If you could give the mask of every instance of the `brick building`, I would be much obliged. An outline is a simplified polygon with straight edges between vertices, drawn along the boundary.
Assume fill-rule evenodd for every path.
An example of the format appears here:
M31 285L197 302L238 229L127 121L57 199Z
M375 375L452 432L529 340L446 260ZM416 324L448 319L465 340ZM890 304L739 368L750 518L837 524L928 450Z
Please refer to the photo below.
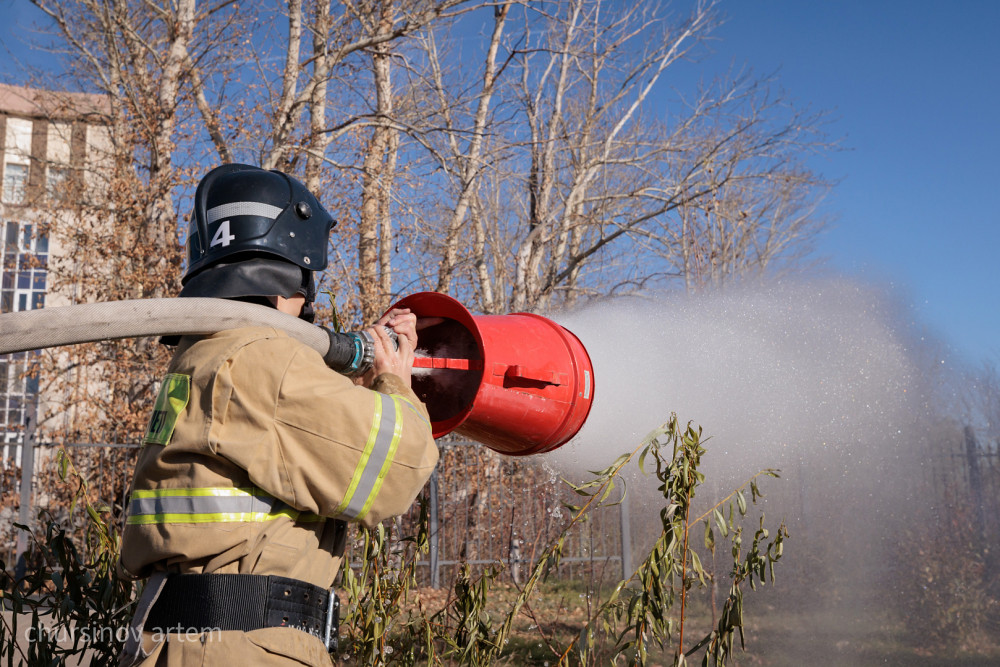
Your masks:
M60 249L57 237L48 232L55 225L72 225L74 217L72 193L87 185L107 143L106 117L107 105L101 96L70 93L60 93L0 84L0 144L4 152L0 164L0 261L2 265L2 285L0 289L0 313L15 312L73 302L73 294L53 293L49 279L50 263L59 261ZM38 401L38 382L31 372L33 352L0 356L0 441L4 460L15 454L9 447L20 440L27 409Z

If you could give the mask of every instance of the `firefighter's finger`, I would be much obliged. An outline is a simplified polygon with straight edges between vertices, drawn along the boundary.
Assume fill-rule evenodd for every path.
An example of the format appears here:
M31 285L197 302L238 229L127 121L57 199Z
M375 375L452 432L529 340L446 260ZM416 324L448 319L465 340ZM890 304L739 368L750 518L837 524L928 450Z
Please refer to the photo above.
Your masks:
M398 350L407 358L408 362L412 364L412 357L417 345L417 336L415 330L411 328L402 330L394 329L397 337Z
M376 327L380 335L384 348L396 356L398 363L407 367L412 367L413 353L415 348L416 336L415 332L410 328L400 325L401 330L395 329L389 329L385 327ZM395 340L390 334L390 331L395 336Z
M380 350L384 352L395 350L396 346L389 333L391 329L384 325L377 325L369 328L369 331L373 337L376 351Z
M392 346L387 347L383 339L389 338L383 326L373 326L366 329L367 333L372 337L372 346L376 361L385 356L388 350L392 350Z
M408 382L413 361L413 349L406 337L398 337L399 345L398 349L389 334L389 330L383 326L375 326L370 329L374 342L374 348L375 358L373 366L373 370L376 376L382 373L393 373Z
M415 315L411 313L406 313L397 316L391 319L388 324L392 329L401 339L406 338L411 346L415 348L417 344L417 336L416 327L417 319Z
M414 348L413 343L409 337L399 334L393 330L384 326L374 327L384 350L387 355L392 355L397 363L401 365L412 365L412 353Z
M366 330L372 337L372 346L374 355L374 359L372 367L375 376L385 372L394 372L397 370L396 357L394 347L384 327L380 325L371 327Z
M406 308L394 308L382 315L376 323L378 325L383 325L392 326L392 321L398 316L406 315L411 313L410 309Z

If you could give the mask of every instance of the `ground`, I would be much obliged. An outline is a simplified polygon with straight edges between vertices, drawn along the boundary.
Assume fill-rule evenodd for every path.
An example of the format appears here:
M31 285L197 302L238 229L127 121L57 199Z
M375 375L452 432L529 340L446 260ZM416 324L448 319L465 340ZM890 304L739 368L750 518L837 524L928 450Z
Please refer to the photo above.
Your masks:
M731 665L738 667L762 666L785 667L812 665L819 667L863 667L867 666L924 667L983 667L1000 665L1000 645L963 651L960 647L917 648L907 636L904 622L873 612L866 613L837 604L812 608L782 609L780 596L753 601L749 595L745 621L746 650L738 653ZM592 603L578 585L557 582L544 584L517 618L511 638L499 665L556 665L563 650L575 640L593 610ZM452 593L449 589L422 588L413 591L409 609L421 608L428 617L446 605ZM495 628L518 593L515 585L496 585L490 595L490 615ZM712 623L710 611L703 605L694 604L686 636L706 632ZM651 653L650 667L671 664L673 650L669 648ZM389 641L398 650L403 650L403 643L397 635ZM342 655L338 665L356 664ZM701 664L699 655L691 664Z

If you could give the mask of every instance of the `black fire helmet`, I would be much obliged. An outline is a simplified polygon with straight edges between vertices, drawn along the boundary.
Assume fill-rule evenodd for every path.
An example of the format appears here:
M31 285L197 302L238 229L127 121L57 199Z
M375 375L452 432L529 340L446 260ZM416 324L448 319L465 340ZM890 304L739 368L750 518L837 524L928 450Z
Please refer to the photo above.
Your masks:
M241 164L226 164L212 170L200 181L195 194L194 209L187 236L187 268L182 280L181 297L204 297L231 298L281 296L290 297L302 292L310 303L316 297L312 272L324 270L327 265L327 244L330 231L335 224L333 218L300 181L284 173Z

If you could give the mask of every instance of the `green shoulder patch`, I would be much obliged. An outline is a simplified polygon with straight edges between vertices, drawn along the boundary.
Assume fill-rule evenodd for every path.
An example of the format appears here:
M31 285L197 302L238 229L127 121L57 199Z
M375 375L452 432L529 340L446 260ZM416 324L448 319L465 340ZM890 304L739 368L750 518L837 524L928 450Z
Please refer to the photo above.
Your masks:
M165 446L170 442L178 416L187 406L190 395L190 377L182 374L167 374L163 380L142 444L155 444Z

